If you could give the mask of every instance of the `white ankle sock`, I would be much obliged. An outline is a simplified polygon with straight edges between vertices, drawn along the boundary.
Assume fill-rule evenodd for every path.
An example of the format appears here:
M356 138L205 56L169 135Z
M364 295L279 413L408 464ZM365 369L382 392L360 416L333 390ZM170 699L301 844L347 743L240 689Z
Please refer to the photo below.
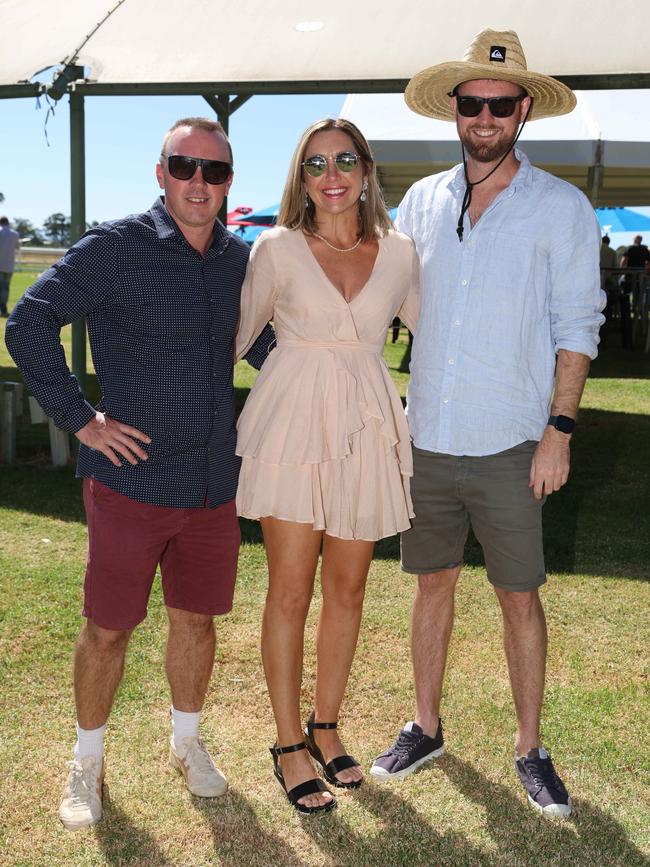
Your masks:
M77 722L76 728L77 734L77 741L74 748L74 753L75 759L80 760L85 757L92 756L101 762L104 752L104 736L106 729L106 724L98 728L91 730L82 729Z
M184 738L189 737L198 737L201 711L195 712L183 712L176 709L172 706L171 710L172 724L172 731L175 749L179 749Z

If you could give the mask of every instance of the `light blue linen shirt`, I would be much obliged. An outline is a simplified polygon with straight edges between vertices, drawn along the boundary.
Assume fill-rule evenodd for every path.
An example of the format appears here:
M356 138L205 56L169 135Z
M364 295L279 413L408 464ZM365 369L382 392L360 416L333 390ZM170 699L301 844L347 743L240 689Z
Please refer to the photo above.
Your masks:
M561 348L595 358L606 295L600 289L599 260L600 232L593 208L579 189L531 165L524 153L515 150L520 166L510 185L497 196L472 228L466 214L464 240L459 244L456 229L465 187L462 165L420 181L410 188L399 208L396 226L414 240L421 264L422 297L420 314L413 346L407 413L413 442L419 449L455 455L493 455L527 440L540 440L547 422L554 381L556 353Z

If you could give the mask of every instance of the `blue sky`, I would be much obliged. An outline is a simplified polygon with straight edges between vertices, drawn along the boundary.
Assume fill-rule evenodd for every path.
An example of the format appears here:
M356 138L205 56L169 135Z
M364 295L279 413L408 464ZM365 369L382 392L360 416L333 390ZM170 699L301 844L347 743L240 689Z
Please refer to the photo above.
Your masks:
M148 208L159 193L154 171L164 133L177 118L190 115L216 116L201 97L141 97L92 97L85 100L86 130L86 212L88 221L110 219ZM48 146L43 132L48 105L41 99L40 111L34 99L0 100L0 189L6 197L0 208L11 220L20 217L28 219L38 226L52 213L58 211L69 214L69 101L64 97L47 123ZM323 116L338 115L345 97L339 94L310 96L254 96L231 117L230 133L235 159L235 177L228 206L247 205L260 209L279 201L291 156L301 134L310 123Z
M85 100L86 122L86 170L87 221L101 221L148 208L158 193L154 170L164 132L179 117L193 115L213 116L212 111L201 97L141 97L90 97ZM42 99L39 109L34 98L15 100L0 100L0 190L6 195L0 210L12 219L23 217L39 227L47 216L57 211L69 215L69 111L66 97L58 103L47 124L48 146L44 132L47 104ZM230 135L235 156L235 178L229 199L229 206L245 205L262 208L279 201L291 155L302 131L312 122L320 117L337 115L346 97L339 95L254 96L231 117ZM634 233L612 233L613 246L630 243ZM650 216L650 207L640 209Z

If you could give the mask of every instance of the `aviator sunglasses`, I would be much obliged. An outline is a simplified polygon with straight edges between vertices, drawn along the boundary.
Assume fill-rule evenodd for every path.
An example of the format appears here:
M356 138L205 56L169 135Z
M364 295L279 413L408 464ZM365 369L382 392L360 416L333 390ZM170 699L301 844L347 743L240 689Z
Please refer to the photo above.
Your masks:
M311 177L320 177L326 172L328 159L333 159L338 171L345 173L351 172L355 169L359 162L360 158L356 153L345 151L337 154L332 158L319 154L313 155L300 164Z
M447 96L456 96L458 113L464 117L477 117L481 112L484 105L487 105L489 110L493 117L500 118L506 118L512 116L515 110L516 105L528 95L524 93L517 96L500 96L496 97L462 96L452 91Z
M166 158L169 172L175 179L186 181L193 177L198 167L201 167L203 180L210 185L220 185L226 182L232 173L232 167L229 163L217 160L197 158L179 155L170 155L162 154Z

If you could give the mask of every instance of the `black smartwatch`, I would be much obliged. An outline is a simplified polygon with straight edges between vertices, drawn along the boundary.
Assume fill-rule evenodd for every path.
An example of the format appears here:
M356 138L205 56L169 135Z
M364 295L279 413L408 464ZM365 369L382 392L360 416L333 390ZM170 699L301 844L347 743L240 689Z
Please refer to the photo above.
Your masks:
M570 434L574 431L575 425L575 420L567 416L561 415L555 416L551 415L548 420L547 424L559 431L566 434Z

